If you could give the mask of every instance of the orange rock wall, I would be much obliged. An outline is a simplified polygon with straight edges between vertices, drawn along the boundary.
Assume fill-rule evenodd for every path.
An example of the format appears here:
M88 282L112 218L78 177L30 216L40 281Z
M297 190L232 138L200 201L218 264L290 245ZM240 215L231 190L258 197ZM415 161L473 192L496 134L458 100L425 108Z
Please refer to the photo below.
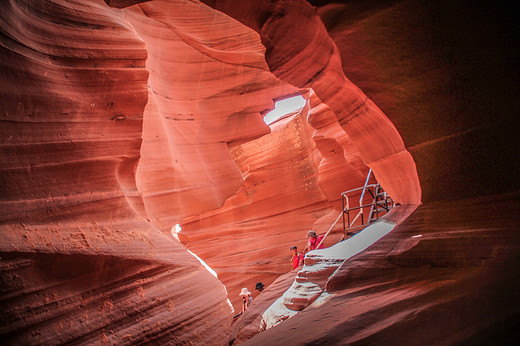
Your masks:
M268 70L263 57L263 47L258 41L256 33L203 5L191 2L153 1L124 10L129 21L146 44L148 55L146 67L150 74L148 83L149 101L144 111L145 131L139 164L136 174L138 190L143 197L146 213L153 225L169 234L171 228L185 216L220 207L226 199L233 194L242 182L242 177L229 153L228 143L254 138L268 133L269 129L263 121L260 112L273 107L273 98L283 91L290 92L296 89L279 82ZM207 30L210 21L212 30Z
M323 103L328 105L334 113L338 121L356 147L366 165L373 169L378 180L396 201L403 204L416 204L421 202L421 190L414 161L406 149L402 140L394 125L383 113L360 89L347 79L343 73L339 51L327 32L314 7L304 0L297 0L274 2L256 11L254 18L250 12L236 12L236 0L219 1L207 1L208 4L233 16L259 32L263 43L266 47L265 57L271 71L282 80L299 87L311 87Z
M195 2L191 1L12 1L0 4L0 98L1 102L0 249L2 277L2 339L11 343L187 343L227 343L231 313L224 285L210 274L169 234L173 224L182 223L181 241L215 268L236 307L239 287L253 287L256 281L270 282L289 269L289 245L305 246L304 232L311 227L324 232L337 215L339 192L362 185L368 165L397 202L415 204L423 201L457 200L479 194L496 195L518 190L514 124L517 100L515 75L503 67L516 65L514 24L490 2L481 7L449 2L427 4L411 1L370 4L336 3L297 0L266 2L232 0ZM309 95L309 108L268 128L262 121L262 114L273 106L273 99L297 93ZM514 239L511 226L490 253L507 253L506 259L514 258ZM463 203L454 203L448 218L464 217L452 227L469 227L470 212L456 216ZM424 252L438 257L428 263L445 263L436 248L456 249L450 244L424 248ZM400 241L400 236L378 248L384 258L375 266L388 264L384 256ZM490 272L506 283L508 271ZM411 222L429 223L434 212ZM484 288L499 297L500 289L490 284ZM352 288L338 278L337 290ZM396 268L384 278L401 277ZM348 264L343 265L344 277L350 275ZM371 263L369 258L359 257L360 263ZM406 257L399 264L414 262ZM442 270L435 273L442 282Z
M319 125L322 111L313 112L314 124L309 126L310 109L272 126L271 135L246 143L271 131L262 120L262 113L273 107L275 98L308 92L281 81L269 71L259 34L229 17L197 2L119 2L81 1L70 3L49 0L45 2L7 2L0 7L2 40L2 151L1 247L5 309L2 334L11 342L100 342L191 341L203 342L210 336L199 329L209 325L212 340L228 340L230 310L223 287L169 234L173 225L188 217L180 237L191 250L214 266L236 305L235 291L262 279L266 284L290 269L288 248L295 243L303 249L305 231L318 221L316 230L323 232L338 201L333 191L345 189L338 182L338 171L331 170L326 158L335 156L328 147L339 149L334 161L345 166L345 173L352 174L344 186L356 185L366 169L349 139L327 112L327 131ZM312 96L312 109L327 108Z
M332 205L323 195L318 176L331 177L317 165L322 160L312 136L315 131L306 121L307 106L300 114L271 124L271 133L261 138L232 148L231 153L244 177L244 182L233 196L228 199L222 207L184 220L181 224L182 230L180 234L190 249L201 256L213 268L219 273L219 277L228 287L231 300L237 308L240 303L239 291L241 287L253 287L258 280L268 285L278 276L292 269L289 260L291 255L289 248L294 244L302 250L306 244L305 237L308 229L324 217L329 223L315 227L320 232L325 232L332 222L327 216L332 209ZM340 185L345 188L346 184L363 184L363 178L356 180L357 176L353 173L351 180L347 180ZM321 184L331 184L330 180ZM347 162L341 153L343 162Z
M424 3L420 1L336 2L315 0L310 2L318 6L317 11L341 54L344 73L375 102L395 125L417 166L424 202L405 222L367 250L348 260L327 280L326 288L331 294L296 316L250 340L249 344L289 343L304 344L454 344L459 343L516 344L520 338L517 327L520 285L517 273L519 253L517 197L520 189L515 177L518 171L517 149L518 79L517 69L518 53L518 13L509 4L486 1L478 3L441 1ZM311 325L320 332L309 331Z
M398 4L386 1L375 4L341 4L316 0L317 12L341 53L343 69L346 75L380 107L396 127L416 164L423 193L423 202L469 198L480 195L499 194L519 188L518 182L511 173L518 171L517 147L513 140L518 129L516 116L518 90L511 86L517 83L517 59L518 15L509 5L485 1L476 6L464 3L445 1L427 4L415 1L405 1Z
M162 106L160 97L150 97L159 89L152 66L153 55L130 22L132 14L111 8L101 1L58 2L10 2L0 5L1 57L1 133L2 145L0 250L2 259L2 340L11 343L111 343L164 342L177 343L213 341L227 343L231 313L224 286L210 274L170 236L166 236L158 231L163 212L151 202L154 184L149 182L157 179L181 181L185 175L154 175L153 154L170 152L163 127L155 124L162 119L153 111ZM189 164L204 171L213 172L217 177L204 176L204 180L234 177L237 187L242 178L228 153L228 161L217 162L218 169L203 169L209 162L192 160ZM227 187L223 186L207 199L216 206ZM219 139L234 140L237 134L220 134ZM165 154L166 167L174 161ZM153 140L159 141L162 147L153 147ZM157 138L149 131L155 126ZM201 305L194 297L206 300ZM180 134L191 135L188 128ZM246 137L259 132L253 129ZM193 191L200 188L193 182Z

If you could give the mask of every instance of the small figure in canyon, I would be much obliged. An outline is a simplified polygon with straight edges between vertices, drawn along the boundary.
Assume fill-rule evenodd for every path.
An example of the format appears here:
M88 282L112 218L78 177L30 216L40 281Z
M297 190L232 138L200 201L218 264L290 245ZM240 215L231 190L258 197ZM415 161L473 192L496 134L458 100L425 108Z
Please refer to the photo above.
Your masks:
M249 306L251 304L253 300L251 296L251 292L249 292L247 288L242 288L242 289L239 295L242 296L243 300L242 309L242 313L244 313Z
M312 250L325 248L323 243L317 248L324 236L323 235L317 236L317 233L313 230L309 230L308 234L307 235L308 240L306 248L304 249L304 253L305 253Z
M262 292L264 289L264 284L263 286L262 282L257 282L255 288L257 290L260 292Z
M304 260L304 256L302 253L298 253L297 247L295 246L293 246L290 248L293 254L291 261L293 268L293 270L303 266Z

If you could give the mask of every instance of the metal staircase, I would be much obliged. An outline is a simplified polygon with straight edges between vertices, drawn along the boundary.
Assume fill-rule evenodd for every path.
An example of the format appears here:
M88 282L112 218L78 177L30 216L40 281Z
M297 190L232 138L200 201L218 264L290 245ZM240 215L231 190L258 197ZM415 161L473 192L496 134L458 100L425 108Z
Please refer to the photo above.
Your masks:
M372 195L373 199L372 206L371 206L368 219L370 223L376 221L381 216L389 212L391 208L395 206L394 202L384 189L378 184L376 184L374 194Z
M343 222L343 235L340 241L362 230L367 225L377 220L382 216L389 212L395 205L394 201L381 186L379 183L369 184L372 173L370 168L364 186L341 193L342 205L342 211L326 233L317 247L319 248L342 216ZM361 190L361 195L358 204L353 206L351 202L352 195L356 195ZM357 213L351 221L351 215L357 211ZM368 210L368 215L365 219L365 210ZM368 198L369 202L365 202Z
M343 225L344 233L348 236L352 234L351 230L367 225L377 220L395 206L395 204L391 197L384 190L379 183L369 184L372 173L371 168L368 172L364 187L353 189L342 193L342 205ZM358 205L352 206L350 195L354 194L361 190L361 194ZM351 214L355 212L356 210L357 213L351 222ZM368 208L368 215L365 219L365 212ZM365 202L368 198L369 202Z

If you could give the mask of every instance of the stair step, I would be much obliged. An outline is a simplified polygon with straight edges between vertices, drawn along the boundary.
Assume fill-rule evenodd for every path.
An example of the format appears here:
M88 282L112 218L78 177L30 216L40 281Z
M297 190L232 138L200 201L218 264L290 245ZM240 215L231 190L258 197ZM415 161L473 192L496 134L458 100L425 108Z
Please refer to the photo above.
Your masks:
M377 219L380 214L384 212L388 212L389 211L384 208L381 208L377 210L377 214L375 210L372 216L372 220Z
M385 204L385 201L376 201L375 204L377 207L386 209L390 209L391 207L390 203L386 203L388 204L388 208Z

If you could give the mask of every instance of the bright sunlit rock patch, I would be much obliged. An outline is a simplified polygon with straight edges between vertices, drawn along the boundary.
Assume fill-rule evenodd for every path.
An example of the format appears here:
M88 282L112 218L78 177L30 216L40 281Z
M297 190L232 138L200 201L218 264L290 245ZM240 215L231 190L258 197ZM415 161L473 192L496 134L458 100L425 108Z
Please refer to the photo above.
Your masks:
M207 271L211 273L214 277L218 278L217 273L204 261L194 253L187 249L187 251L199 261L204 267ZM182 229L178 223L171 228L171 232L172 236L180 242L180 240L178 234Z
M316 273L321 273L333 272L346 260L365 250L371 245L389 233L397 225L390 221L381 220L368 226L361 232L350 238L336 244L328 248L310 251L305 257L305 263L303 267L300 271L303 277L316 277ZM325 302L332 297L326 292L316 283L309 281L295 280L289 289L263 313L261 324L263 328L268 329L295 315L303 308L301 301L317 302L314 306L316 307ZM318 298L325 293L322 299ZM309 261L314 264L308 265Z
M188 252L192 255L204 266L206 270L212 274L215 278L218 278L217 273L204 261L199 257L189 250L187 249Z
M175 224L171 229L171 233L174 238L178 241L180 242L180 238L179 238L178 234L181 230L181 228L179 224Z
M304 107L306 100L300 95L295 96L281 100L275 102L275 108L270 112L266 114L264 118L264 122L268 125L279 119L285 115L296 111Z

